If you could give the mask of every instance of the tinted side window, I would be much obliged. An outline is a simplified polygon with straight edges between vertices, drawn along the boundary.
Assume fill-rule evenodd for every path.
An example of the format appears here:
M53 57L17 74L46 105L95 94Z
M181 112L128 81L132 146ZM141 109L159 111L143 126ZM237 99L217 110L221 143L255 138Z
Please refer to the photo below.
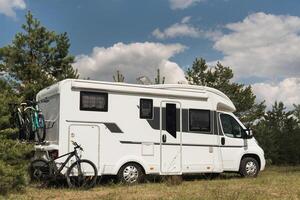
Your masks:
M166 131L168 132L175 138L177 137L176 132L176 104L171 104L167 103L166 106Z
M191 109L189 111L189 130L192 131L197 131L210 132L211 128L210 127L210 112L209 110Z
M93 111L108 111L108 95L107 93L91 92L87 92L81 91L80 94L80 110Z
M242 138L242 136L244 133L245 135L244 130L236 120L231 116L227 114L220 114L221 122L223 130L223 132L226 136L231 137L238 138Z
M140 99L140 118L145 119L152 119L153 117L153 100L151 99Z

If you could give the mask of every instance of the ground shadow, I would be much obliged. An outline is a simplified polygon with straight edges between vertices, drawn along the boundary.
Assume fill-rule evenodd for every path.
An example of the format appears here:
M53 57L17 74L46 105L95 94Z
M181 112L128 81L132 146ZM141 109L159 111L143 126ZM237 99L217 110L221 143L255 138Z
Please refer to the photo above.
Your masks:
M223 173L221 174L212 174L214 175L210 176L207 174L194 174L178 176L165 176L153 175L149 175L145 177L145 182L143 183L166 183L172 185L172 184L176 184L187 181L189 182L192 181L202 181L219 180L238 179L242 177L238 174L234 173ZM68 186L67 182L65 178L56 178L58 179L54 179L45 181L32 181L32 185L35 187L40 188L60 188L58 189L64 188L68 188ZM96 184L96 186L101 186L108 187L114 185L120 185L122 184L118 181L116 176L101 176L103 177L98 177Z

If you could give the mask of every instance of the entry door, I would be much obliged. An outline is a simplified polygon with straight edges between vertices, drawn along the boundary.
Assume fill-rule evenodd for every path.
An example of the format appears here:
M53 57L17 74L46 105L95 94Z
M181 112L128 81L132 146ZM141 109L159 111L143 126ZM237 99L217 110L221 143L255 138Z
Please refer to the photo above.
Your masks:
M182 119L182 114L181 103L174 101L175 102L169 101L162 101L160 108L160 137L161 159L161 174L181 174L182 170Z
M93 162L96 166L99 172L99 147L100 135L99 126L93 125L89 125L71 124L69 128L69 152L72 151L74 146L72 145L72 141L74 141L80 145L84 149L81 153L81 158L83 159L87 159ZM71 163L75 161L73 157L71 161Z

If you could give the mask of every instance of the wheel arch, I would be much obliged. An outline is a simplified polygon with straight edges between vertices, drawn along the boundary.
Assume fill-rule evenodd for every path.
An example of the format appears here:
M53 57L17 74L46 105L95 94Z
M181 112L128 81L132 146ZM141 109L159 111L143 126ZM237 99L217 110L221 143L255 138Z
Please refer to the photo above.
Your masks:
M125 158L120 161L119 161L114 170L114 174L117 174L124 165L130 163L134 163L140 166L144 173L145 174L149 173L146 171L146 167L144 166L146 166L144 161L136 158L134 157L130 157L132 158Z
M240 162L241 164L241 162L244 158L249 157L254 159L258 162L259 168L260 170L261 168L261 161L260 157L256 154L252 153L247 153L245 154L241 157ZM240 167L239 168L240 170Z
M146 174L146 172L143 166L143 165L136 161L129 161L125 163L119 167L118 172L122 169L121 168L127 164L132 163L140 166L144 174Z

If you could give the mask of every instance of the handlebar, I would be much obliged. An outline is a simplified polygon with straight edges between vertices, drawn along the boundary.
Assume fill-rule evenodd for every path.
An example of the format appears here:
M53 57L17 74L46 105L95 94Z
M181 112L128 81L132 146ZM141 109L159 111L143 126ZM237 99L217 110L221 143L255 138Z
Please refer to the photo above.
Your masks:
M29 100L25 101L27 104L28 105L36 106L37 104L42 103L46 103L50 101L47 99L43 99L38 101L33 100L31 101Z
M18 103L13 102L15 103L11 103L7 104L14 107L19 106L35 106L40 103L46 103L50 101L47 99L43 99L39 101L31 100L33 101L29 100L24 101L26 102Z
M77 142L73 141L71 141L74 146L74 150L79 149L82 151L83 151L83 149Z

